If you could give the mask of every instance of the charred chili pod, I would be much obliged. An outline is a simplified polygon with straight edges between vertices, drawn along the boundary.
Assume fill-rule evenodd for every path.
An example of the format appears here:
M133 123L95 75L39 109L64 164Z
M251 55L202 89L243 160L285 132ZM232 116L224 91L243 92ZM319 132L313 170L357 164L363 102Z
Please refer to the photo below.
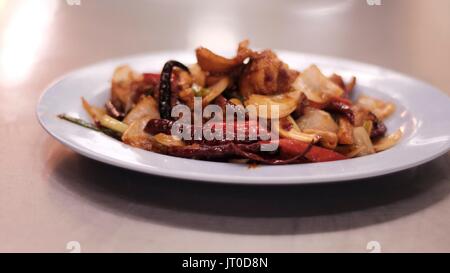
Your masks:
M147 124L144 130L146 132L150 134L155 135L161 133L167 134L170 135L171 133L171 129L174 123L175 122L167 119L151 119Z
M260 149L259 143L249 144L241 144L227 143L220 145L213 146L207 145L192 145L180 147L167 147L166 153L169 155L186 158L205 159L223 160L228 159L234 157L238 155L237 150L241 150L246 151L252 153L257 153Z
M341 114L347 118L350 122L352 124L356 123L355 122L355 116L353 111L349 105L343 101L339 100L331 100L327 106L326 105L325 110L336 113Z
M303 163L308 161L303 157L310 151L314 144L309 143L305 150L301 153L291 158L287 159L271 158L267 158L261 155L256 153L250 149L248 149L249 145L234 145L234 150L235 154L244 158L249 159L256 162L271 165L285 165L295 163ZM256 143L259 145L257 150L260 150L260 143ZM255 150L255 148L252 149Z
M376 115L371 112L369 112L369 119L372 121L373 127L371 131L370 138L377 138L381 137L385 135L387 131L387 127L385 125Z
M106 110L108 114L109 115L116 119L121 120L125 117L125 114L117 109L110 99L105 105Z
M177 61L172 60L167 62L166 62L161 73L160 79L159 96L159 107L160 115L162 119L171 119L171 109L172 111L171 98L172 93L171 86L171 79L173 68L177 67L189 73L189 69L183 64Z
M218 129L222 129L224 133L222 139L216 139L208 140L204 138L200 139L195 139L194 134L196 130L204 131L206 127L197 127L190 124L182 125L182 130L187 130L191 132L191 140L185 140L186 143L191 144L198 143L196 144L213 145L220 145L229 143L242 144L254 143L260 139L256 133L258 132L263 133L267 133L266 129L257 125L253 125L248 121L240 123L235 122L232 128L234 132L234 139L227 139L226 134L228 127L226 123L218 123L214 124L212 128L206 128L213 132ZM144 131L152 135L155 135L161 133L171 135L173 124L174 126L175 122L167 119L151 119L147 124ZM257 139L251 140L250 137L251 134L256 134ZM243 132L243 139L239 139L239 132Z

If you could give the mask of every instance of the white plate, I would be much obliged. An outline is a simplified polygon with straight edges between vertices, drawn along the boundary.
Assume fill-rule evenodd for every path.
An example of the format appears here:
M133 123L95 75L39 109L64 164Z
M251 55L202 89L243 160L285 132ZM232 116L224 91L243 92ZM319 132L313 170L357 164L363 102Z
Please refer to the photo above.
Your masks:
M75 125L57 118L58 113L66 113L89 120L79 101L82 96L95 105L103 105L109 96L110 79L116 66L127 63L140 72L159 72L166 60L175 59L187 64L195 62L194 52L163 52L124 58L93 65L70 73L50 86L41 97L37 107L37 115L43 127L54 137L80 154L105 163L145 173L185 179L218 182L250 184L302 184L351 180L382 175L410 168L431 160L450 150L450 99L447 95L427 84L392 71L378 67L335 58L288 52L278 52L280 58L296 69L303 69L312 63L316 64L327 74L334 72L341 74L347 79L352 75L358 76L358 84L355 92L367 94L394 102L398 106L395 114L386 122L390 133L400 128L404 129L404 136L399 144L387 151L364 157L337 162L279 166L261 166L250 169L245 165L200 161L167 156L131 147L97 132Z

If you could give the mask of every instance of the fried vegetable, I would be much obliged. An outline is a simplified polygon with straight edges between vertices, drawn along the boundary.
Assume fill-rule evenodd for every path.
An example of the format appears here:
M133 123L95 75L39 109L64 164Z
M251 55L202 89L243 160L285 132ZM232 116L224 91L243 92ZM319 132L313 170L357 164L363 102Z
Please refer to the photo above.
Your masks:
M370 120L366 120L363 125L364 129L366 129L367 132L369 136L372 134L373 128L373 122Z
M372 143L370 138L365 128L363 127L357 127L353 129L354 144L354 148L359 150L357 154L357 156L363 156L375 153L375 150Z
M96 124L99 124L102 117L106 114L106 110L102 108L97 107L90 105L83 97L81 98L83 107L85 110Z
M355 87L357 82L357 78L353 76L351 79L351 81L347 84L345 86L345 97L349 97L349 96L352 92Z
M161 133L167 134L171 134L171 130L174 123L175 122L170 120L164 119L150 119L147 124L144 130L148 133L152 135L155 135Z
M172 107L171 102L172 98L171 81L172 72L175 66L185 71L189 71L189 69L183 64L177 61L172 60L167 62L166 62L161 73L160 85L159 94L159 111L162 118L167 119L171 119L171 113Z
M214 85L207 88L208 91L204 92L207 94L203 94L202 102L203 106L205 106L209 104L216 98L222 94L227 88L230 84L231 82L229 77L223 77L221 80Z
M128 125L111 117L107 115L103 115L100 121L101 126L112 130L116 132L124 134L123 133L128 129Z
M211 160L224 160L230 158L236 154L233 143L228 143L214 146L196 144L184 146L180 146L162 147L162 152L166 154L178 157L187 158Z
M354 114L354 121L353 125L356 127L362 127L364 123L368 118L369 111L366 109L358 105L353 105L352 104L351 109Z
M291 116L289 116L285 118L285 122L289 123L289 129L285 129L283 128L287 126L278 126L278 131L281 137L286 138L293 139L305 142L312 143L316 143L320 138L321 137L313 133L309 134L302 132L296 123Z
M101 131L98 127L93 124L79 118L72 117L66 114L62 114L58 115L59 118L73 123L86 128L97 131Z
M341 154L342 154L348 158L354 158L358 156L365 148L361 147L358 147L358 148L353 145L346 145L344 146L338 146L335 151Z
M331 150L319 147L313 145L308 152L303 156L307 159L312 162L327 162L332 161L343 160L347 158L343 155L338 153ZM282 153L286 156L294 156L299 154L303 154L307 148L311 144L305 142L289 139L279 139L279 146Z
M370 132L370 137L373 138L378 138L384 136L387 131L387 127L385 125L382 121L378 119L376 115L370 112L368 114L368 120L370 120L371 124L372 124Z
M171 135L163 134L164 133L160 133L154 136L154 140L163 145L167 147L180 147L185 146L185 143L179 138L175 136Z
M301 152L297 149L299 153L291 157L286 159L285 157L281 158L275 158L264 156L261 154L256 153L248 150L248 147L243 145L234 145L234 150L235 154L259 163L262 163L270 165L284 165L294 163L307 162L305 158L305 154L308 153L313 146L312 143L308 143ZM281 150L282 146L280 146L281 154L283 151ZM259 142L255 144L260 144Z
M340 97L344 94L344 90L329 79L323 75L316 65L312 65L301 73L301 75L297 77L292 86L295 90L299 90L305 94L309 100L318 103L327 103L330 97Z
M300 96L301 92L299 91L290 92L272 96L258 95L256 94L250 95L248 99L244 103L246 107L250 105L255 106L258 110L258 115L261 117L270 118L272 114L272 106L278 106L279 112L279 118L283 118L288 116L296 110ZM261 106L266 107L267 111L265 112Z
M395 105L392 103L385 102L381 100L373 98L368 96L362 95L357 100L356 104L368 110L376 115L378 119L383 120L387 118L393 113L395 112Z
M351 124L354 124L355 120L355 116L351 108L351 103L344 99L336 97L332 97L325 107L323 108L327 111L334 113L340 114L344 116L349 120Z
M131 109L134 103L134 99L136 98L136 92L138 91L138 87L137 83L141 83L144 79L143 75L133 71L129 66L125 65L119 67L115 70L112 78L111 91L111 100L115 107L126 113Z
M328 112L310 107L309 107L304 110L304 115L297 120L297 124L303 132L305 129L312 129L331 132L336 134L338 131L338 126L334 120Z
M144 117L148 117L151 119L159 119L160 117L158 106L156 101L153 97L149 96L142 96L138 103L136 105L126 116L123 121L123 123L130 125L131 124L135 121Z
M337 146L338 142L338 138L336 133L328 131L319 130L315 129L305 129L302 131L306 134L314 135L319 137L319 143L324 147L328 149L334 150Z
M122 136L122 141L125 143L134 147L140 148L151 151L153 146L153 140L152 136L145 132L144 130L148 122L152 118L147 116L148 117L142 117L132 122Z
M88 122L78 118L72 117L66 114L62 114L58 115L59 118L70 122L83 127L96 131L101 132L111 137L116 138L120 138L120 133L118 133L107 128L99 127L98 127L94 124Z
M242 65L245 59L251 56L252 51L248 49L248 42L247 40L240 43L238 49L237 56L232 59L228 59L218 55L205 48L201 47L196 49L196 53L197 61L202 70L214 73L227 73L239 66Z
M105 105L106 111L106 113L114 118L122 120L124 116L124 113L120 111L115 107L111 101L110 99Z
M348 121L348 119L341 116L339 116L338 119L338 125L339 127L337 135L338 139L338 143L344 145L351 145L354 143L353 136L353 128L352 124Z
M374 143L374 148L376 152L380 152L391 148L397 144L403 135L401 128L394 133L386 137L384 137L378 140Z
M345 83L342 77L339 75L335 73L333 74L329 77L329 80L336 84L337 85L342 89L345 90Z
M235 105L236 106L243 105L242 101L240 99L236 98L232 98L228 101L231 103Z

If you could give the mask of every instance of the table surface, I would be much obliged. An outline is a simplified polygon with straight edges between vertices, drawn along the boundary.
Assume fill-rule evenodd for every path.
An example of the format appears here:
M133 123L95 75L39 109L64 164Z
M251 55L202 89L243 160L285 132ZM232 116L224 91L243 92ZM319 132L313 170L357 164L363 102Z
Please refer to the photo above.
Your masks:
M189 182L140 174L99 163L76 154L53 139L39 126L34 113L38 97L49 83L70 70L109 58L159 50L190 49L203 45L216 49L231 49L240 39L249 38L254 47L283 49L342 57L375 64L396 70L425 80L450 95L450 78L447 71L450 58L450 0L382 0L382 6L371 6L362 0L256 1L229 0L225 1L126 0L81 0L79 5L69 5L70 1L44 1L0 0L0 102L0 124L2 133L0 167L0 251L68 252L68 242L78 241L83 252L142 252L223 252L367 252L368 242L377 241L383 252L410 251L450 252L450 153L422 166L387 176L350 182L317 186L251 187Z

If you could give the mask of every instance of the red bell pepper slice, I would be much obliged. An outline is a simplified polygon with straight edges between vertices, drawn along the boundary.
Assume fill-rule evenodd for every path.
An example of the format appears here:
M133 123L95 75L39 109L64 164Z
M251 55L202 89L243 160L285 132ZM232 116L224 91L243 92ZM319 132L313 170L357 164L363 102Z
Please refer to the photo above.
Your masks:
M309 151L305 154L305 158L312 162L325 162L342 160L347 159L344 155L331 150L316 146L312 146ZM300 154L304 153L309 147L309 143L291 139L279 139L279 147L282 154L287 157L293 157Z

